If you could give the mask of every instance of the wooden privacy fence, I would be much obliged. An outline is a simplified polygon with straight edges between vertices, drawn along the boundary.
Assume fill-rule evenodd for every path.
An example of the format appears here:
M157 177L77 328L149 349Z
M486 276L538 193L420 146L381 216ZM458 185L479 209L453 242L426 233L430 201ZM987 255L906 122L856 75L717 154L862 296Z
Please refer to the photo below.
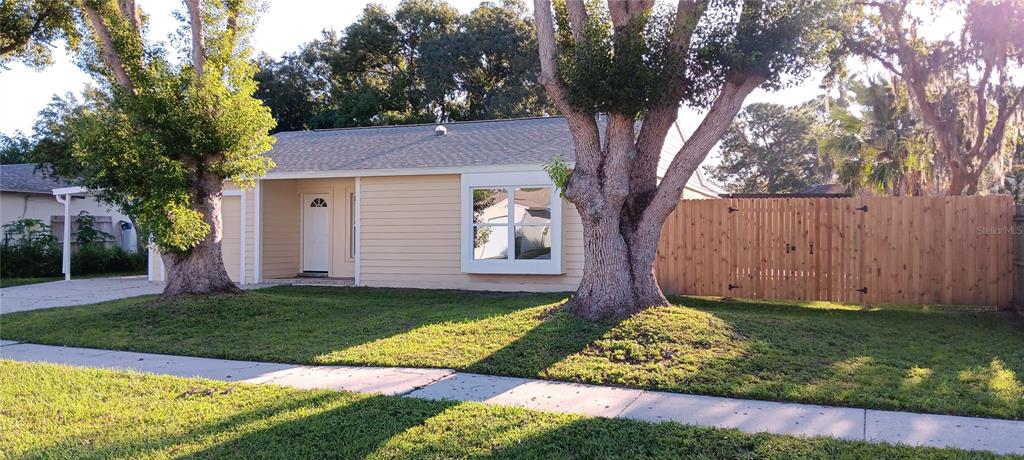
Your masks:
M978 197L755 198L683 200L664 226L655 267L660 286L669 294L724 296L769 299L820 300L868 304L885 303L919 304L1010 305L1013 293L1013 237L1015 207L1010 195Z

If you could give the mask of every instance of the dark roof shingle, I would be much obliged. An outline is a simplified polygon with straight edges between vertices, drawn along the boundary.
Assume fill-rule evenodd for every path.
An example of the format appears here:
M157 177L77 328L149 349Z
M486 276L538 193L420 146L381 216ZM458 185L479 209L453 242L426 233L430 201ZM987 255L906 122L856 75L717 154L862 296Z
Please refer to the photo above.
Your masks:
M435 135L436 124L351 128L327 130L283 132L275 134L277 140L269 155L277 165L273 172L387 169L545 163L555 155L561 155L568 161L572 161L574 150L567 123L563 117L536 118L446 123L447 134Z
M43 193L50 194L54 188L68 187L74 185L62 180L50 178L42 172L36 172L34 164L11 164L7 165L0 165L0 191L11 192Z

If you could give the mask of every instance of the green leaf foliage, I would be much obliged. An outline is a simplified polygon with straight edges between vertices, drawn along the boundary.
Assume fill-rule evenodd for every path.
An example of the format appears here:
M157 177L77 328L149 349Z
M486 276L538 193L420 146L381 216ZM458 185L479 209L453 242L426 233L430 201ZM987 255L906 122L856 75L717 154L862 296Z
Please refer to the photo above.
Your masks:
M705 107L716 96L724 81L731 76L750 75L766 78L763 88L777 89L807 76L810 70L825 63L833 49L837 47L845 10L837 0L805 1L801 0L747 1L712 0L696 28L688 49L680 51L672 48L670 37L675 26L676 11L662 4L638 18L615 33L606 8L600 1L592 0L587 3L588 17L583 42L576 42L571 35L565 0L554 2L560 78L567 86L571 104L582 111L643 114L648 108L668 98L696 107ZM670 86L671 81L681 81L682 85Z
M11 62L19 62L31 68L41 69L53 63L53 58L51 49L56 42L63 39L72 49L80 43L80 33L76 26L77 13L75 0L4 0L0 5L0 24L3 30L0 34L0 69L6 68Z
M712 178L722 183L730 192L745 193L790 193L799 192L823 181L818 172L818 152L813 133L816 121L811 107L787 107L777 104L755 103L747 106L732 124L721 141L721 163L707 168Z
M369 4L356 21L340 32L326 31L322 37L275 61L262 59L257 79L260 84L258 95L272 110L281 130L460 121L545 115L553 112L537 79L539 67L533 24L522 0L484 2L470 12L461 15L450 3L437 0L406 0L399 3L393 14L381 5Z
M256 70L247 41L255 22L256 4L248 1L204 1L205 65L201 76L192 68L186 46L177 60L169 57L162 46L142 41L118 12L116 2L95 2L110 26L116 48L132 81L131 89L115 84L108 67L100 65L99 44L93 43L82 51L83 64L101 85L86 94L82 105L71 99L56 100L42 115L35 129L53 145L41 147L38 159L59 176L79 178L84 185L99 192L99 199L115 205L136 218L141 228L149 231L155 244L164 252L184 253L200 242L211 230L196 200L205 199L201 190L218 189L225 178L242 187L249 187L274 165L263 153L270 149L274 139L267 134L275 125L269 109L253 96L257 86L253 76Z

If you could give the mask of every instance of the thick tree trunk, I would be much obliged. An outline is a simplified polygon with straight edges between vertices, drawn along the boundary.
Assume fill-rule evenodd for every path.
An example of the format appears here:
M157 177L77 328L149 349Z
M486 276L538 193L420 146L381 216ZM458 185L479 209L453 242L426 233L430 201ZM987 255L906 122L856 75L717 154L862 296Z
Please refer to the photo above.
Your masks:
M950 196L973 195L977 193L977 187L981 173L981 169L970 170L955 163L950 165L949 170L949 176L950 180L946 195Z
M658 241L647 238L629 237L622 234L618 226L608 225L613 219L592 219L581 216L583 220L585 266L580 286L567 304L568 310L581 317L596 321L605 321L624 318L650 307L669 305L656 281L653 266ZM655 232L660 234L660 228Z
M184 254L166 254L164 259L167 270L167 283L161 298L168 298L185 294L207 294L218 293L227 294L242 293L241 289L231 280L224 266L222 256L222 226L221 207L223 187L221 179L212 174L200 172L193 198L197 210L203 213L205 222L210 226L210 232L200 243Z

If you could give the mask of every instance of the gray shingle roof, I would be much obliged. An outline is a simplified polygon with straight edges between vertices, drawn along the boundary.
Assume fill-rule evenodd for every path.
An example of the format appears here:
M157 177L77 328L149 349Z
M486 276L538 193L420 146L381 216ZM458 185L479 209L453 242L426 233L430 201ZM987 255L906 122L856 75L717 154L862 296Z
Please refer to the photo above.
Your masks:
M0 165L0 191L11 192L43 193L50 194L54 188L66 187L74 185L61 180L57 180L47 177L43 172L35 172L35 164L10 164L8 165Z
M573 145L566 121L561 117L545 117L501 120L446 123L447 135L435 135L435 124L337 129L331 130L284 132L275 134L277 141L268 155L278 164L273 172L286 172L443 167L543 163L559 153L568 161L573 161Z

